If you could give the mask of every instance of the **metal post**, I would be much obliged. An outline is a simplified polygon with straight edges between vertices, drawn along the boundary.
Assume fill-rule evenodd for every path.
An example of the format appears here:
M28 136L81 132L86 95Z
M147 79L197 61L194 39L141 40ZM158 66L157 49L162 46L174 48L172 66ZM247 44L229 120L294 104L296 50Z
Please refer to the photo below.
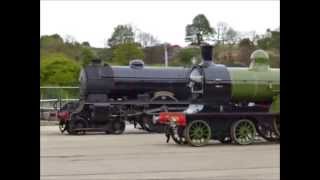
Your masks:
M165 64L166 69L168 66L168 56L167 49L167 45L165 42L164 46L164 50Z
M60 88L59 102L59 105L58 110L62 109L61 108L62 102L61 103L62 99L63 90L64 89Z

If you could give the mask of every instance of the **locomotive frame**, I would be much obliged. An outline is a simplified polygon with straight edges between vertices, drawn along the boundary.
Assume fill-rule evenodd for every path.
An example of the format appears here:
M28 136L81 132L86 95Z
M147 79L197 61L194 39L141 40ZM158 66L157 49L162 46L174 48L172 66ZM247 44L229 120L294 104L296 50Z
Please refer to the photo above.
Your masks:
M121 134L125 131L126 122L133 123L135 128L139 124L141 128L149 132L164 132L164 126L160 124L152 124L152 117L160 113L160 112L183 111L191 101L176 101L175 99L167 100L161 100L165 97L170 99L169 92L157 93L158 95L151 98L145 98L134 100L112 101L108 100L104 102L91 102L83 101L77 102L78 106L70 105L73 107L69 109L62 109L64 110L57 114L60 120L59 127L61 132L67 131L70 134L74 134L82 135L90 131L102 131L108 134ZM95 116L95 121L90 120L91 116ZM107 117L108 121L104 121Z
M234 143L244 145L252 144L258 135L268 141L275 142L280 141L280 113L268 112L263 112L259 111L255 112L250 112L247 111L243 112L204 112L192 114L188 114L180 112L166 112L160 113L160 116L154 120L166 125L166 129L165 134L167 138L167 144L171 137L176 144L187 144L197 147L207 145L210 140L217 140L223 143Z

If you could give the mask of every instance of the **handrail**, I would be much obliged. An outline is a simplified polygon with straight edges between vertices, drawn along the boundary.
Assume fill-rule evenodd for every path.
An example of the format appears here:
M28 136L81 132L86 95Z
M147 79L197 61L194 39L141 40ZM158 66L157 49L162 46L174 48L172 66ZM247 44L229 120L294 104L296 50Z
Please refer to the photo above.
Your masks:
M40 86L40 89L78 89L81 87L77 86Z
M40 102L52 102L59 101L59 99L44 99L40 100ZM80 99L61 99L61 101L77 101Z

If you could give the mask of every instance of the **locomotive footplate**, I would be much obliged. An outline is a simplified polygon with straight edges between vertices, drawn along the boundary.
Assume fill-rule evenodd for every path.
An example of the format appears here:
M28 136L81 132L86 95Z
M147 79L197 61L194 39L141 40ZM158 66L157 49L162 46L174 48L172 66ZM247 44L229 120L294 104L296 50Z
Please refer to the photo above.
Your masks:
M73 129L73 131L105 131L109 129L107 128L77 128Z
M141 101L133 100L130 100L126 101L115 101L97 102L87 102L84 104L94 104L98 106L102 106L117 105L133 105L131 104L138 105L189 105L190 103L190 101L180 101L176 102L170 101Z
M123 132L119 133L117 133L111 132L113 131L109 128L76 128L71 131L76 132L78 132L76 133L82 132L82 134L85 134L85 132L108 132L108 134L120 134Z
M185 114L188 119L193 118L191 119L198 118L208 118L209 120L212 118L233 118L231 117L238 118L243 118L250 117L254 118L267 117L279 117L280 115L280 113L262 112L217 112L213 113L203 113L189 114Z

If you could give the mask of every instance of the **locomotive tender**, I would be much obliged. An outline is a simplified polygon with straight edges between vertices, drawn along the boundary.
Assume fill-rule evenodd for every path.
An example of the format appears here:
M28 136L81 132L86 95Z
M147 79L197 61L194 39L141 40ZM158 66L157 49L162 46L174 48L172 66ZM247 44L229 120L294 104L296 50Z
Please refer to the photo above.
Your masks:
M269 141L276 141L280 139L280 69L270 68L268 54L262 50L258 50L252 53L250 66L247 68L228 68L223 65L213 64L212 53L212 46L206 45L202 47L202 54L203 62L199 65L195 65L190 72L188 85L192 96L192 101L188 109L183 112L163 112L158 116L154 116L154 121L158 123L167 125L166 135L168 142L171 136L177 144L189 144L193 146L201 146L206 145L212 139L218 140L223 143L229 143L234 142L238 144L249 144L253 143L257 134Z

